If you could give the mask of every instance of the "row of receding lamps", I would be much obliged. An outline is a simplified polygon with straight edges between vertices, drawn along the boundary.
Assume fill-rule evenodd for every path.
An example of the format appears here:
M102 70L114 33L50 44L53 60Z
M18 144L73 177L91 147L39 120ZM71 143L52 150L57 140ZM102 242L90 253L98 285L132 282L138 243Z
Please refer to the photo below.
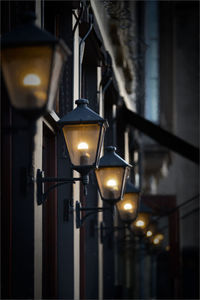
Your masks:
M37 27L34 23L35 19L32 14L26 14L24 20L24 24L1 37L1 61L4 80L6 85L11 103L14 108L22 114L35 122L36 119L52 109L58 86L61 75L62 68L70 53L70 51L63 41L58 39L49 33ZM137 216L139 197L139 191L130 182L126 184L127 179L131 166L119 156L115 152L116 148L111 146L107 148L104 155L100 160L100 155L106 129L108 126L107 121L89 108L87 99L80 99L76 101L77 107L59 120L58 124L62 129L73 168L81 174L80 178L67 179L51 178L45 178L39 169L37 178L38 188L38 204L43 203L42 183L49 181L54 181L63 183L74 182L79 179L85 186L88 182L88 172L94 168L100 193L103 200L113 204L117 203L117 208L123 221L133 221ZM136 225L143 227L145 223L141 220ZM125 196L123 191L126 185Z

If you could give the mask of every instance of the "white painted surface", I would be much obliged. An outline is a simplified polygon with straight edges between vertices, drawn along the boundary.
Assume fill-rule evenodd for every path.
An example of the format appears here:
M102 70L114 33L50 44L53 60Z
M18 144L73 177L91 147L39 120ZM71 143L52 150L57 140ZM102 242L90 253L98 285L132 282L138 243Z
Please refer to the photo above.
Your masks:
M42 205L38 206L37 203L37 195L36 184L35 182L34 193L34 298L37 299L41 299L42 297L42 230ZM33 165L34 169L34 176L36 179L37 168L42 169L42 149L43 127L43 123L41 118L37 122L37 133L35 137L35 142L34 161Z

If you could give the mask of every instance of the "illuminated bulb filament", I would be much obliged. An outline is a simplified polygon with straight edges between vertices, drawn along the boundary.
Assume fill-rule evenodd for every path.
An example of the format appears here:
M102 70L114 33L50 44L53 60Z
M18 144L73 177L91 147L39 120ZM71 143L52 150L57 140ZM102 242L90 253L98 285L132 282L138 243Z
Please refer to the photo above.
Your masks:
M124 209L127 210L131 210L133 207L130 203L126 203L124 206Z
M110 187L115 187L117 184L116 180L112 179L111 179L107 181L107 186Z
M147 237L151 237L152 235L152 231L148 230L146 234Z
M136 222L136 226L139 227L144 227L145 223L143 222L145 221L139 220Z
M41 82L40 78L38 78L40 77L34 74L28 74L24 77L23 82L23 84L26 86L39 86Z
M88 148L88 144L84 142L82 142L78 144L78 150L87 150Z

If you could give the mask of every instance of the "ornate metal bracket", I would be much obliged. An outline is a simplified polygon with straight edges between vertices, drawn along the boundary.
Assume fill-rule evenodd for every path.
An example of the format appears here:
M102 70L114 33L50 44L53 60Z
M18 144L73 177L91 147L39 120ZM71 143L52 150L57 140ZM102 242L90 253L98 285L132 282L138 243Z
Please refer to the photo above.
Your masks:
M100 228L98 228L100 231L100 242L102 243L104 242L104 238L111 235L112 234L116 231L124 230L126 229L130 230L130 225L129 223L125 223L124 226L115 226L111 227L105 226L103 222L100 223ZM109 230L109 233L108 231L107 235L103 233L107 230Z
M69 183L73 184L77 181L81 181L84 185L84 186L89 183L89 179L88 175L85 175L81 177L75 178L64 178L48 177L44 177L44 172L39 169L37 171L36 184L37 182L37 204L40 205L44 203L47 198L49 192L58 187L64 184L69 184ZM55 182L57 183L51 186L44 192L44 183L47 182Z
M108 207L81 207L80 202L76 201L76 228L80 228L88 217L99 212L106 211L104 210L108 210L112 211L112 209ZM82 211L86 211L89 213L86 213L81 219L81 213Z

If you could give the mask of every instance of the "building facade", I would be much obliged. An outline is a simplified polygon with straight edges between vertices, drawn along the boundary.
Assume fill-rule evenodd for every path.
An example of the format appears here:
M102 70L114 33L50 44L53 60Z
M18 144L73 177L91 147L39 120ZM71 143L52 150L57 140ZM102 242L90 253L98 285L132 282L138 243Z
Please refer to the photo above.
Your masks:
M159 1L48 1L44 0L26 1L9 1L1 1L1 35L10 31L22 22L22 13L32 11L37 15L36 24L58 38L62 38L71 52L64 66L53 110L39 119L33 144L30 122L11 107L3 76L1 76L1 236L1 299L31 298L36 299L143 299L148 298L163 299L198 299L199 220L198 191L198 141L199 131L198 106L199 90L198 85L199 67L199 2ZM133 166L129 177L136 187L141 189L140 213L145 205L153 221L157 223L159 232L165 236L161 247L152 246L144 236L138 233L136 229L131 231L125 228L115 209L113 214L108 210L87 216L81 228L77 228L75 204L78 200L84 208L97 207L109 208L107 204L103 202L98 192L96 179L93 171L91 171L86 197L81 183L62 185L48 193L47 199L43 205L38 205L36 177L38 169L43 170L46 177L76 178L80 174L72 169L64 137L57 124L62 117L76 107L75 101L80 98L88 99L90 108L108 121L109 127L106 132L102 154L106 146L117 146L117 153ZM33 180L27 180L28 170L33 170ZM51 183L45 183L45 190L51 187ZM105 228L101 230L102 223Z

